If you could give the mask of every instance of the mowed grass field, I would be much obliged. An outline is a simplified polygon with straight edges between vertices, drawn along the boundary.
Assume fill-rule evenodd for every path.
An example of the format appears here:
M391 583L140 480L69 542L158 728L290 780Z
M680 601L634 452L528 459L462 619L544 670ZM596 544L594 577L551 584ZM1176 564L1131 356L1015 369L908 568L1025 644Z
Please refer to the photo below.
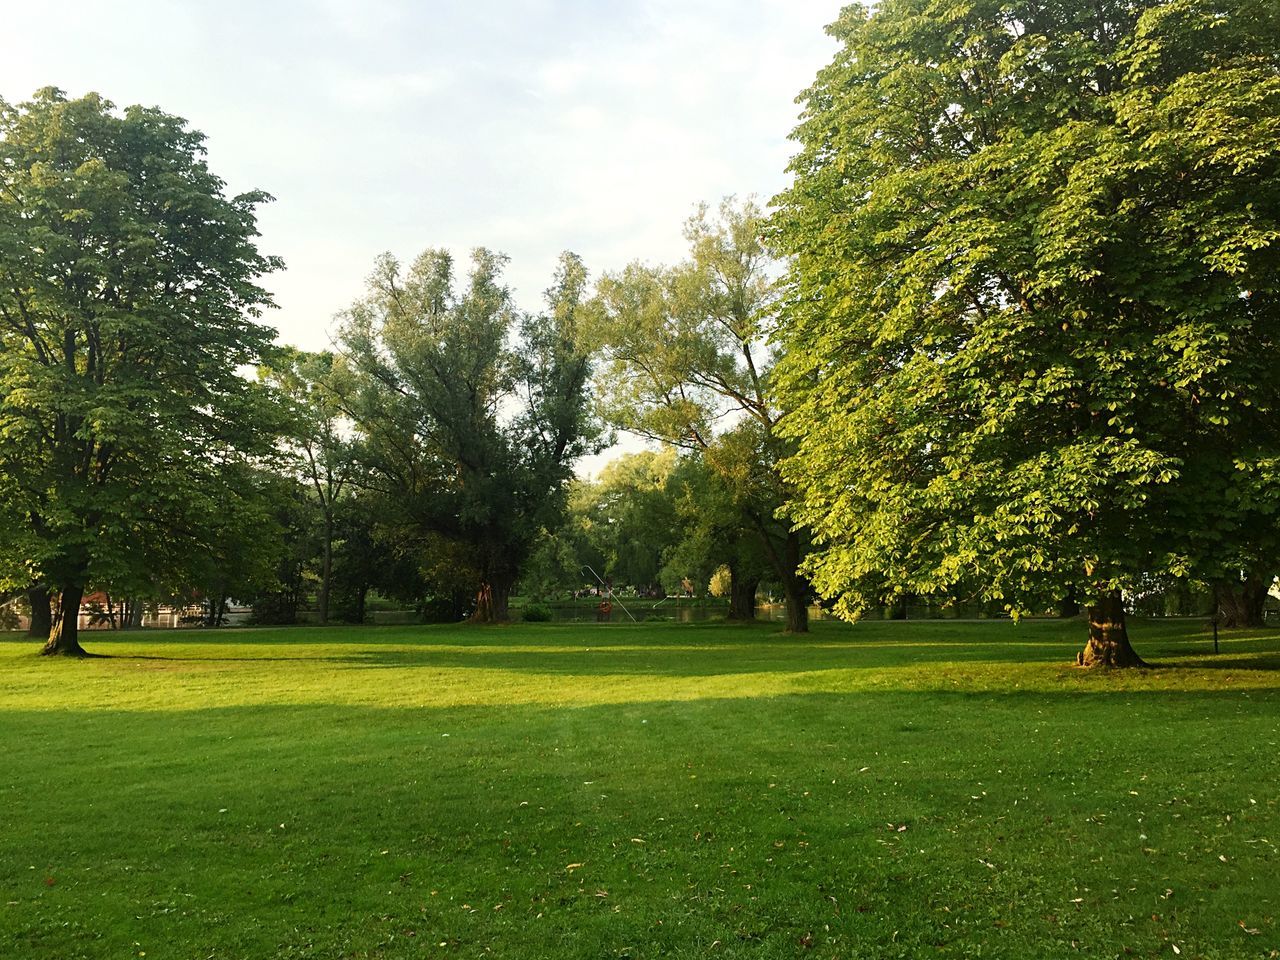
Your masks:
M1227 634L1216 658L1204 623L1134 623L1134 645L1161 668L1107 675L1069 666L1084 637L1081 623L817 623L810 638L787 638L775 626L657 625L256 629L86 636L86 646L110 659L47 661L22 637L0 642L0 958L55 958L730 957L1109 957L1280 957L1280 633Z

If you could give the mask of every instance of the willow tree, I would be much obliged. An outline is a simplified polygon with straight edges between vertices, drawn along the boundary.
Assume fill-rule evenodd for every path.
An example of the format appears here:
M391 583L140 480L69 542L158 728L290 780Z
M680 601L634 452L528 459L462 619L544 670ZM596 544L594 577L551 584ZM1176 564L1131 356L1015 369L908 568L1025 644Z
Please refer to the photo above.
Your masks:
M86 587L138 580L203 543L198 526L216 462L231 462L267 451L273 439L269 408L259 389L238 374L268 351L274 332L255 320L270 299L257 280L280 263L256 251L255 207L270 198L256 191L231 197L205 164L203 138L178 117L137 105L121 112L95 93L73 101L51 87L16 107L0 101L0 503L0 546L18 552L0 561L0 575L43 585L59 599L45 653L84 654L77 637L77 615Z
M586 271L578 257L564 254L542 313L517 311L500 276L507 259L487 250L475 250L467 282L458 290L452 257L445 250L428 250L405 270L389 253L378 260L366 295L344 314L340 336L343 368L334 376L333 387L360 434L356 453L369 477L361 479L397 499L405 526L417 531L423 567L470 579L475 593L473 621L506 621L510 591L532 546L544 530L558 526L574 461L591 446L591 431L585 406L590 360L578 346L578 314L586 284Z
M798 492L793 512L820 545L809 564L816 584L847 616L907 594L1003 601L1016 614L1078 596L1089 607L1089 638L1082 664L1138 665L1126 631L1123 596L1143 578L1216 580L1254 564L1275 570L1274 538L1248 534L1276 528L1277 454L1280 450L1277 280L1280 273L1280 23L1275 3L1258 0L1078 0L1049 4L1019 0L884 0L872 12L851 6L831 29L841 49L806 93L791 186L782 196L772 238L792 263L781 335L786 351L780 389L794 409L783 429L799 446L784 470Z
M599 401L604 416L621 429L704 455L755 532L786 598L788 631L807 632L810 585L799 569L806 547L804 535L776 514L791 493L776 468L790 448L777 429L782 413L771 390L774 353L769 344L775 320L774 260L762 242L763 217L756 204L725 201L713 219L704 207L685 225L691 256L671 268L634 263L619 272L602 276L590 316L589 338L600 350Z

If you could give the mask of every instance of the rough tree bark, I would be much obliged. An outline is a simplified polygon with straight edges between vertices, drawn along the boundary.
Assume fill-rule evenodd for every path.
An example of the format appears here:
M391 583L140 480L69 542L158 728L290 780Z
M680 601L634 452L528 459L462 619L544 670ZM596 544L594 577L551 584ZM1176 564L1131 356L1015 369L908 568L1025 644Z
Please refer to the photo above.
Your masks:
M1248 572L1242 581L1234 582L1223 581L1217 584L1219 623L1223 628L1261 627L1265 623L1265 604L1272 578Z
M801 634L809 632L809 622L807 590L798 582L793 580L784 584L784 596L786 612L787 633Z
M48 589L43 586L37 586L32 588L27 592L27 596L31 612L28 634L31 638L43 641L49 638L52 625L52 602Z
M775 545L763 520L756 516L757 528L766 552L783 588L786 611L787 633L808 633L808 622L809 584L798 571L801 558L801 545L799 533L790 530L781 546Z
M64 586L61 593L57 611L53 618L47 641L42 650L42 655L49 656L59 655L84 657L88 655L78 642L78 623L80 607L84 592L83 584L76 586Z
M1089 639L1084 649L1077 657L1077 663L1082 666L1093 667L1143 667L1148 665L1134 652L1128 639L1123 598L1117 589L1101 595L1088 607Z
M475 611L470 618L470 622L478 624L501 623L510 621L509 600L512 584L510 579L495 576L483 581L477 591Z
M759 576L749 577L741 574L730 564L730 604L727 619L734 621L750 622L756 619L755 606L756 594L760 580Z

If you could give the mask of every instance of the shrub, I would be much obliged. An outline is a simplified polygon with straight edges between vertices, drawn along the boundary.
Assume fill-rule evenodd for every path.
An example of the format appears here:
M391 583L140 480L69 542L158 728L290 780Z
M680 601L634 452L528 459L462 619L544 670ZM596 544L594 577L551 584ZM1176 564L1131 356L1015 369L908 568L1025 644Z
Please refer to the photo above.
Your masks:
M552 611L546 606L539 603L530 603L523 608L522 615L522 619L527 622L549 622L552 618Z

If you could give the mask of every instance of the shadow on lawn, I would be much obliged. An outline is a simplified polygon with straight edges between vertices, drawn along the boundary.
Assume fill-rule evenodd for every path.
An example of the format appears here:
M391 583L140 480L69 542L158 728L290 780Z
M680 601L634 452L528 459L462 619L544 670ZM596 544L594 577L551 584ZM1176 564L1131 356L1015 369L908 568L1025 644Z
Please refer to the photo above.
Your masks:
M412 648L362 650L339 658L343 662L367 668L479 669L564 675L629 675L708 676L760 673L806 673L830 670L870 670L945 663L992 664L1067 662L1073 651L1059 644L1006 644L968 645L948 644L900 646L870 643L815 646L799 658L794 645L718 645L711 647L692 645L682 649L622 646L585 648L580 650L515 650L498 647L464 649Z
M937 645L948 649L913 650L909 657L888 659L881 645L870 644L860 649L833 651L797 663L793 650L725 647L714 651L692 648L685 655L698 657L697 662L679 659L681 651L604 648L585 651L548 651L401 649L361 651L342 655L284 656L170 656L151 654L94 654L93 659L181 664L186 663L286 663L335 664L370 669L473 669L573 676L714 676L762 673L814 673L832 670L868 670L951 664L1028 665L1071 667L1074 648L1047 644L992 645L983 649L956 650L954 645ZM1280 653L1260 653L1255 656L1224 655L1185 660L1186 652L1168 649L1148 655L1150 671L1280 671ZM1162 661L1159 656L1184 658Z
M1260 652L1256 656L1250 657L1231 656L1230 654L1210 655L1204 658L1168 663L1155 663L1155 668L1175 670L1184 669L1209 670L1249 670L1276 671L1280 670L1280 652Z
M178 636L147 633L84 639L101 659L163 663L283 663L334 664L369 669L493 670L565 676L639 676L703 677L767 673L807 674L835 670L899 669L933 665L1010 665L1069 666L1083 642L1082 623L1054 622L964 624L937 622L824 626L807 637L782 637L770 625L746 626L711 625L578 629L561 627L369 629L197 632ZM1153 621L1134 631L1134 645L1156 670L1280 671L1279 631L1226 634L1223 654L1213 656L1208 634L1201 636L1196 622ZM112 650L120 643L136 648L153 639L165 647L191 648L191 655ZM220 647L252 648L240 655Z
M622 644L579 648L513 649L502 646L443 647L435 645L381 647L345 652L322 652L292 656L270 655L175 655L126 652L95 653L92 658L123 663L134 661L162 664L233 663L249 667L256 663L332 664L367 669L490 670L570 676L712 676L765 673L811 673L832 670L867 670L899 668L925 664L972 664L1067 663L1074 651L1060 644L865 644L818 644L799 659L794 646L774 644L658 645L638 646Z
M541 649L523 642L505 646L497 635L490 644L460 645L421 644L366 648L341 657L342 662L373 668L489 669L562 675L640 675L707 676L759 673L812 673L821 671L895 669L935 665L1033 665L1070 668L1085 638L1056 624L1044 624L1003 640L978 642L970 631L934 640L922 623L914 634L900 635L892 627L862 638L847 633L840 641L818 635L809 638L778 640L775 635L759 635L753 639L725 641L709 636L691 636L684 645L670 642L675 637L663 636L663 642L638 642L623 635L603 643L594 638L577 648L562 644ZM1263 636L1248 632L1224 638L1226 648L1221 655L1211 655L1209 638L1160 630L1152 636L1134 638L1140 653L1148 657L1154 670L1280 670L1279 632Z

